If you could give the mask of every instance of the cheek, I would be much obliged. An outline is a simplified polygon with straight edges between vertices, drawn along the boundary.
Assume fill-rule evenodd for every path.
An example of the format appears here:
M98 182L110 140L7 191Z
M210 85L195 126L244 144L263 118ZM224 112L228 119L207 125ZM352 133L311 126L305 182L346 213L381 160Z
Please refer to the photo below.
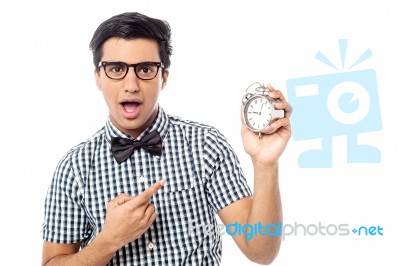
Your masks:
M161 84L162 86L161 81L160 83L154 84L151 85L153 86L141 87L141 94L145 97L147 101L155 102L158 100L160 93L162 89Z
M111 105L115 103L116 101L117 95L115 91L111 89L104 89L104 87L103 86L101 90L104 98L106 102L109 107L113 107Z
M156 92L155 90L152 96L154 102L157 102L160 94L160 90L156 90Z

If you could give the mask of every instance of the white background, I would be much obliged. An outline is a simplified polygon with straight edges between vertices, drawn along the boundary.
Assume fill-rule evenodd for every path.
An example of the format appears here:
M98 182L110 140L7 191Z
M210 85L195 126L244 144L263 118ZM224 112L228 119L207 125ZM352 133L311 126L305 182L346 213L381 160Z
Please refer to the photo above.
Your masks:
M308 144L291 140L280 162L280 180L285 223L324 224L336 224L345 223L352 227L381 225L384 236L290 236L284 241L274 265L399 265L399 228L400 178L397 172L399 144L398 110L400 57L400 19L395 1L242 1L235 3L228 1L82 1L10 1L0 4L0 117L1 121L0 210L0 235L3 246L1 253L1 265L40 265L42 241L40 237L44 198L56 164L68 149L95 133L106 122L107 110L102 98L94 83L92 59L88 44L94 31L101 22L113 15L128 11L136 11L168 21L172 27L174 48L170 78L160 100L161 104L168 113L215 126L226 136L238 154L250 185L253 186L251 162L243 150L240 135L239 109L244 89L254 81L269 82L286 93L286 79L336 72L313 58L319 49L335 63L340 64L337 39L349 39L348 59L354 60L369 47L375 55L354 69L376 69L383 125L383 130L360 136L360 141L378 147L382 153L381 164L347 164L345 158L345 138L335 138L333 152L334 164L332 169L298 169L297 159L300 152L309 149ZM254 265L241 254L229 236L223 236L223 265Z

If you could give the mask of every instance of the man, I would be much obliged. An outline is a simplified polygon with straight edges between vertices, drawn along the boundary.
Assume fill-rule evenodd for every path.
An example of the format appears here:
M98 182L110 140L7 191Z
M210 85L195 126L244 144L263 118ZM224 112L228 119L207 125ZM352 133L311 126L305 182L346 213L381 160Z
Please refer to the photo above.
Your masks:
M270 135L259 135L242 126L242 137L245 150L251 156L254 167L254 196L250 191L235 154L226 140L215 128L167 115L158 104L158 97L168 80L171 52L169 23L137 13L124 13L108 19L98 27L90 44L95 67L95 81L109 108L109 117L105 126L91 138L71 149L58 164L45 201L45 217L42 232L44 240L42 265L219 265L221 260L221 237L218 231L188 230L199 225L209 225L217 229L216 214L220 217L224 224L278 224L282 219L278 174L278 160L291 136L290 123L287 117L274 122L271 126L277 131ZM270 264L278 254L281 240L279 236L257 235L250 240L239 234L233 236L238 246L250 260L264 264ZM289 112L289 106L281 92L270 87L270 96L280 100L275 107Z

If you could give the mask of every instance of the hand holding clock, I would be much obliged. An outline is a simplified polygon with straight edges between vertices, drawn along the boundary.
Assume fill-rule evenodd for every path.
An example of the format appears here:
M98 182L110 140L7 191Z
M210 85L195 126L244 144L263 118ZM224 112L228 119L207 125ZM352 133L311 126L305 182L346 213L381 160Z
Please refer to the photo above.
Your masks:
M268 101L266 97L262 96L258 96L248 99L250 103L242 105L242 139L245 151L250 155L253 161L265 165L276 164L280 156L283 152L291 136L291 130L289 118L292 110L281 91L275 89L268 83L268 96L272 101ZM284 110L284 117L276 119L270 116L270 123L266 124L265 114L273 116L274 110L272 109ZM269 134L259 134L264 128L268 128L268 132L272 132ZM256 112L253 108L260 111Z

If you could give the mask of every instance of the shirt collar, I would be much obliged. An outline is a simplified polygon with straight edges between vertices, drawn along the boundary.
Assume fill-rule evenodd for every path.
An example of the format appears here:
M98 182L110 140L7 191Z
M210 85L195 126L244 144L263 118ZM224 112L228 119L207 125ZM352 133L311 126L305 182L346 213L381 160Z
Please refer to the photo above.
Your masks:
M141 133L137 139L138 140L140 140L144 136L150 132L156 130L158 131L162 139L164 139L168 133L169 119L163 109L159 106L158 109L158 113L155 120L153 122L150 126ZM108 118L105 127L105 132L106 138L108 142L111 142L111 137L121 137L130 139L134 140L136 139L122 132L114 125L109 117Z

